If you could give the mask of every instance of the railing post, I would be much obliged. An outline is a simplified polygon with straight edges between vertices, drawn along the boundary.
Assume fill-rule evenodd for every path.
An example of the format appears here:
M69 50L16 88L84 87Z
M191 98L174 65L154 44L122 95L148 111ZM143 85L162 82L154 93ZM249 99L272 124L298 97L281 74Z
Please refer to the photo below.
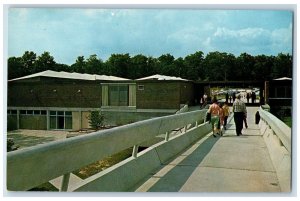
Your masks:
M17 129L20 129L20 110L17 110Z
M169 138L170 132L166 132L165 139L165 141L169 141Z
M184 128L184 134L187 130L187 125L185 125Z
M198 125L198 121L195 122L195 126L197 129Z
M70 177L70 173L66 173L68 174L64 174L62 180L60 191L60 192L64 192L67 191Z
M135 158L137 158L138 149L139 145L134 145L132 153L132 156Z

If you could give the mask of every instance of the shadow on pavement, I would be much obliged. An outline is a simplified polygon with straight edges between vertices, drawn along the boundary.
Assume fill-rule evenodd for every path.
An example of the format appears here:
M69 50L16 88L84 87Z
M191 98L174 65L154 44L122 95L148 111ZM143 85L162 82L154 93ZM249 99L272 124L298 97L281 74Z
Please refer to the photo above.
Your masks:
M210 136L202 143L191 153L183 160L178 164L172 168L169 172L162 177L147 191L149 192L178 192L201 162L210 151L218 140L219 140L219 137L215 138L212 136ZM183 151L183 153L179 156L185 156ZM170 164L172 165L172 161Z

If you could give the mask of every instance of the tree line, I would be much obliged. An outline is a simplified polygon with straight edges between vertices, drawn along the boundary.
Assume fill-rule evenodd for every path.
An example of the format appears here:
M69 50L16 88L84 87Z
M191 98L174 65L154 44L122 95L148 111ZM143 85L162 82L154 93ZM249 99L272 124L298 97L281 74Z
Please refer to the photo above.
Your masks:
M271 56L261 55L253 56L247 53L243 53L238 56L229 53L221 52L209 52L206 57L202 51L198 51L185 57L176 58L170 54L164 54L156 58L140 54L133 56L126 54L112 54L105 62L95 54L91 55L87 58L83 56L78 56L75 62L70 65L57 63L54 58L49 52L45 52L38 56L34 51L26 51L21 57L12 57L8 58L8 79L12 79L47 70L61 71L116 76L131 79L135 79L152 75L157 74L180 77L186 79L197 81L220 81L259 80L269 80L281 77L292 77L292 55L280 53L276 56Z

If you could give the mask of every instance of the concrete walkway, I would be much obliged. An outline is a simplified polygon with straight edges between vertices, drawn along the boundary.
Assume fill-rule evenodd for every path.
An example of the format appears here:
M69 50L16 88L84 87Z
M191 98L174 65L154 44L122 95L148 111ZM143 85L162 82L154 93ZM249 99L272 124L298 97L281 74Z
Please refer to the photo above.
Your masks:
M267 148L256 124L254 118L258 107L248 107L248 129L242 129L243 136L236 136L235 131L235 127L233 119L229 122L228 128L223 137L212 138L211 133L196 143L191 147L179 155L168 163L164 164L162 168L151 176L135 189L136 192L281 192L280 188L274 167L270 158Z

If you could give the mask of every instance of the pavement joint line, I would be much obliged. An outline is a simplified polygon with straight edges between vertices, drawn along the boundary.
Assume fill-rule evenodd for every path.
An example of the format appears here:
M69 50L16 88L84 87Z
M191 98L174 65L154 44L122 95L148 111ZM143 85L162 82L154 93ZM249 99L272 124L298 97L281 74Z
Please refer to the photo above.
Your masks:
M211 168L222 169L237 170L253 171L256 172L265 172L276 173L276 171L269 171L259 170L243 169L238 168L222 167L206 166L201 166L200 164L195 166L196 165L180 164L168 164L174 166L173 168L177 166L182 167L188 167L186 166L195 167L200 167L200 168L204 167Z
M276 175L276 171L272 171L260 170L243 169L237 168L221 167L206 166L193 166L196 167L201 167L199 168L204 167L208 168L223 169L236 170L240 170L252 172L262 172L271 173L275 173Z

